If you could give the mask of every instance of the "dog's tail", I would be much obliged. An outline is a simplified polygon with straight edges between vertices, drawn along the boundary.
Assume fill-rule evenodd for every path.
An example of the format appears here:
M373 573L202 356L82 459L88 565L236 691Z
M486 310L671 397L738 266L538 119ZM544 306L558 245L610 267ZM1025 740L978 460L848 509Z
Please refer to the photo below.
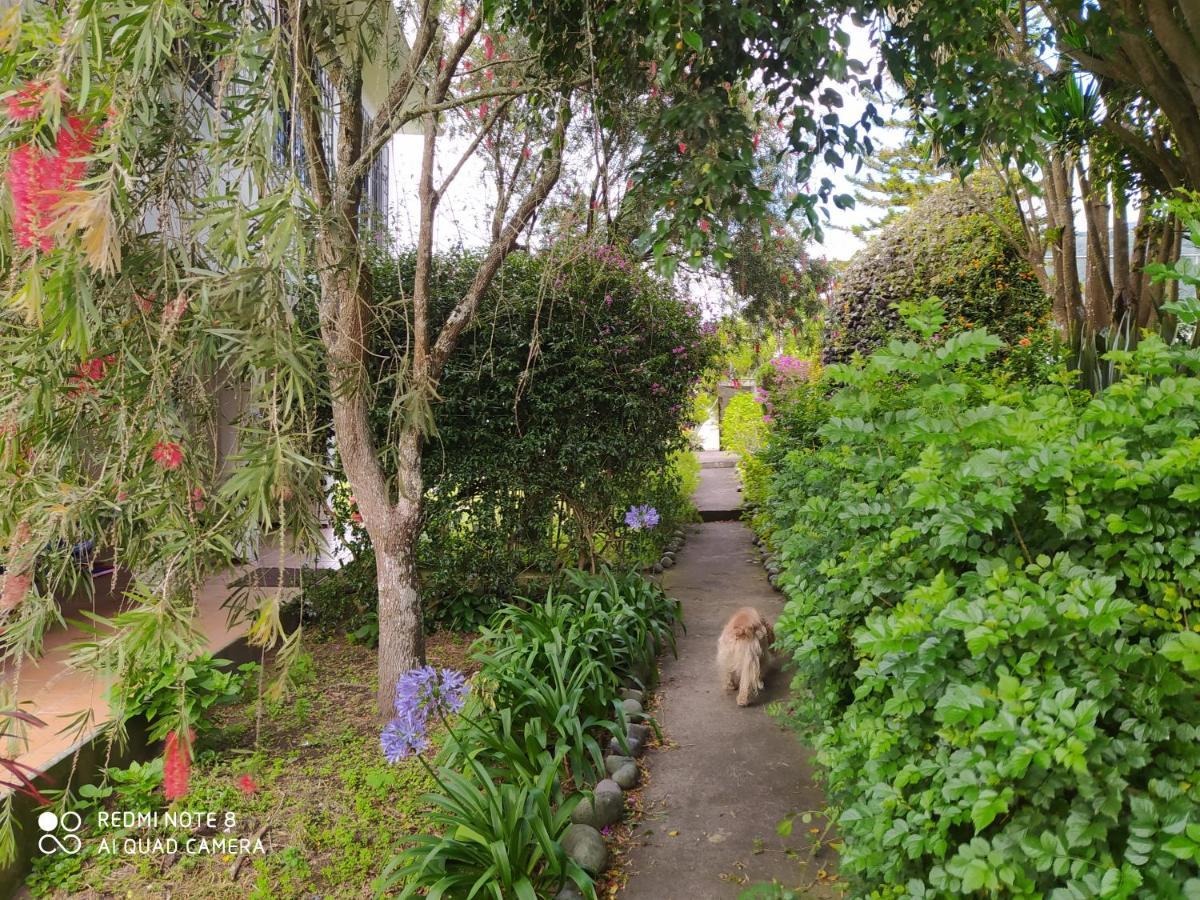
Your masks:
M762 648L757 641L748 640L739 644L740 665L739 678L739 683L744 694L748 689L750 698L757 692L762 677ZM753 629L750 629L748 637L753 637Z

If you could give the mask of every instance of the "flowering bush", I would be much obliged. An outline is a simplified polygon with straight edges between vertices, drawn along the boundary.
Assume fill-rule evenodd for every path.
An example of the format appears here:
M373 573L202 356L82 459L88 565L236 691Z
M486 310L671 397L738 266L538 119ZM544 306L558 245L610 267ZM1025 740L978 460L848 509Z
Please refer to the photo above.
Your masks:
M859 368L836 367L829 376L842 384L816 442L788 453L772 486L767 517L785 565L782 583L789 600L777 632L798 663L792 716L814 739L845 844L840 864L861 897L922 897L967 895L1180 897L1200 889L1200 668L1195 636L1200 453L1200 352L1147 338L1132 352L1113 355L1124 377L1103 393L1088 399L1058 383L1031 388L1000 386L981 377L979 363L1000 346L998 338L976 329L932 345L943 318L934 305L909 316L922 340L892 341Z

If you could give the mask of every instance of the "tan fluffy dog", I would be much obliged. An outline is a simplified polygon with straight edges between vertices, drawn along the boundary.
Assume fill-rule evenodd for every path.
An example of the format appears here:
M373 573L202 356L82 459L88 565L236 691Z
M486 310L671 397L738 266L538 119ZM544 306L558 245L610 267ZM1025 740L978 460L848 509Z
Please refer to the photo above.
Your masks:
M775 636L771 624L753 607L744 607L736 612L727 622L718 640L717 663L728 689L738 691L737 702L738 706L746 706L752 703L764 686L762 679L771 666L771 647Z

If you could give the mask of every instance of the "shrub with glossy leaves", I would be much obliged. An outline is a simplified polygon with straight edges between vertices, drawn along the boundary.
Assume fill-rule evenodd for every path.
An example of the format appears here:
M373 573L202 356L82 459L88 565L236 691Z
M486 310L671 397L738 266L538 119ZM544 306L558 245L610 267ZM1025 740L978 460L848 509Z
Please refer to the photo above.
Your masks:
M859 368L835 367L829 375L840 384L818 445L791 451L773 483L769 514L773 542L781 547L788 606L777 630L799 666L791 715L814 738L845 843L841 864L859 896L1190 897L1200 892L1200 645L1194 634L1200 590L1200 352L1146 338L1135 351L1116 356L1125 377L1097 397L1082 396L1060 383L1033 388L998 386L977 373L1001 341L981 330L938 341L941 311L929 305L909 317L921 339L892 341Z
M976 177L963 186L953 182L937 189L909 212L890 225L857 254L839 281L828 317L823 354L825 363L848 361L855 352L868 355L904 329L896 305L936 294L945 302L947 333L985 326L1012 345L1032 333L1039 333L1051 307L1032 269L1009 237L1021 230L1017 210L1000 184Z

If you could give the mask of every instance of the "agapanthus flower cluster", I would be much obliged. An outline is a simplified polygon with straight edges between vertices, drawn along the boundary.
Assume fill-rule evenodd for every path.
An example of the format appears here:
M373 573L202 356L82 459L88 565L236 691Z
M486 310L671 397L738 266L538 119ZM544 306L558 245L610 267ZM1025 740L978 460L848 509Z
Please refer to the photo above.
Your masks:
M381 743L384 755L392 763L424 750L428 745L428 725L431 718L440 718L460 711L465 703L468 687L462 674L452 669L428 666L409 670L397 682L394 706L397 715L384 728L381 735Z
M635 531L652 529L660 523L660 516L657 510L649 505L637 505L630 508L625 515L625 523L630 529Z

